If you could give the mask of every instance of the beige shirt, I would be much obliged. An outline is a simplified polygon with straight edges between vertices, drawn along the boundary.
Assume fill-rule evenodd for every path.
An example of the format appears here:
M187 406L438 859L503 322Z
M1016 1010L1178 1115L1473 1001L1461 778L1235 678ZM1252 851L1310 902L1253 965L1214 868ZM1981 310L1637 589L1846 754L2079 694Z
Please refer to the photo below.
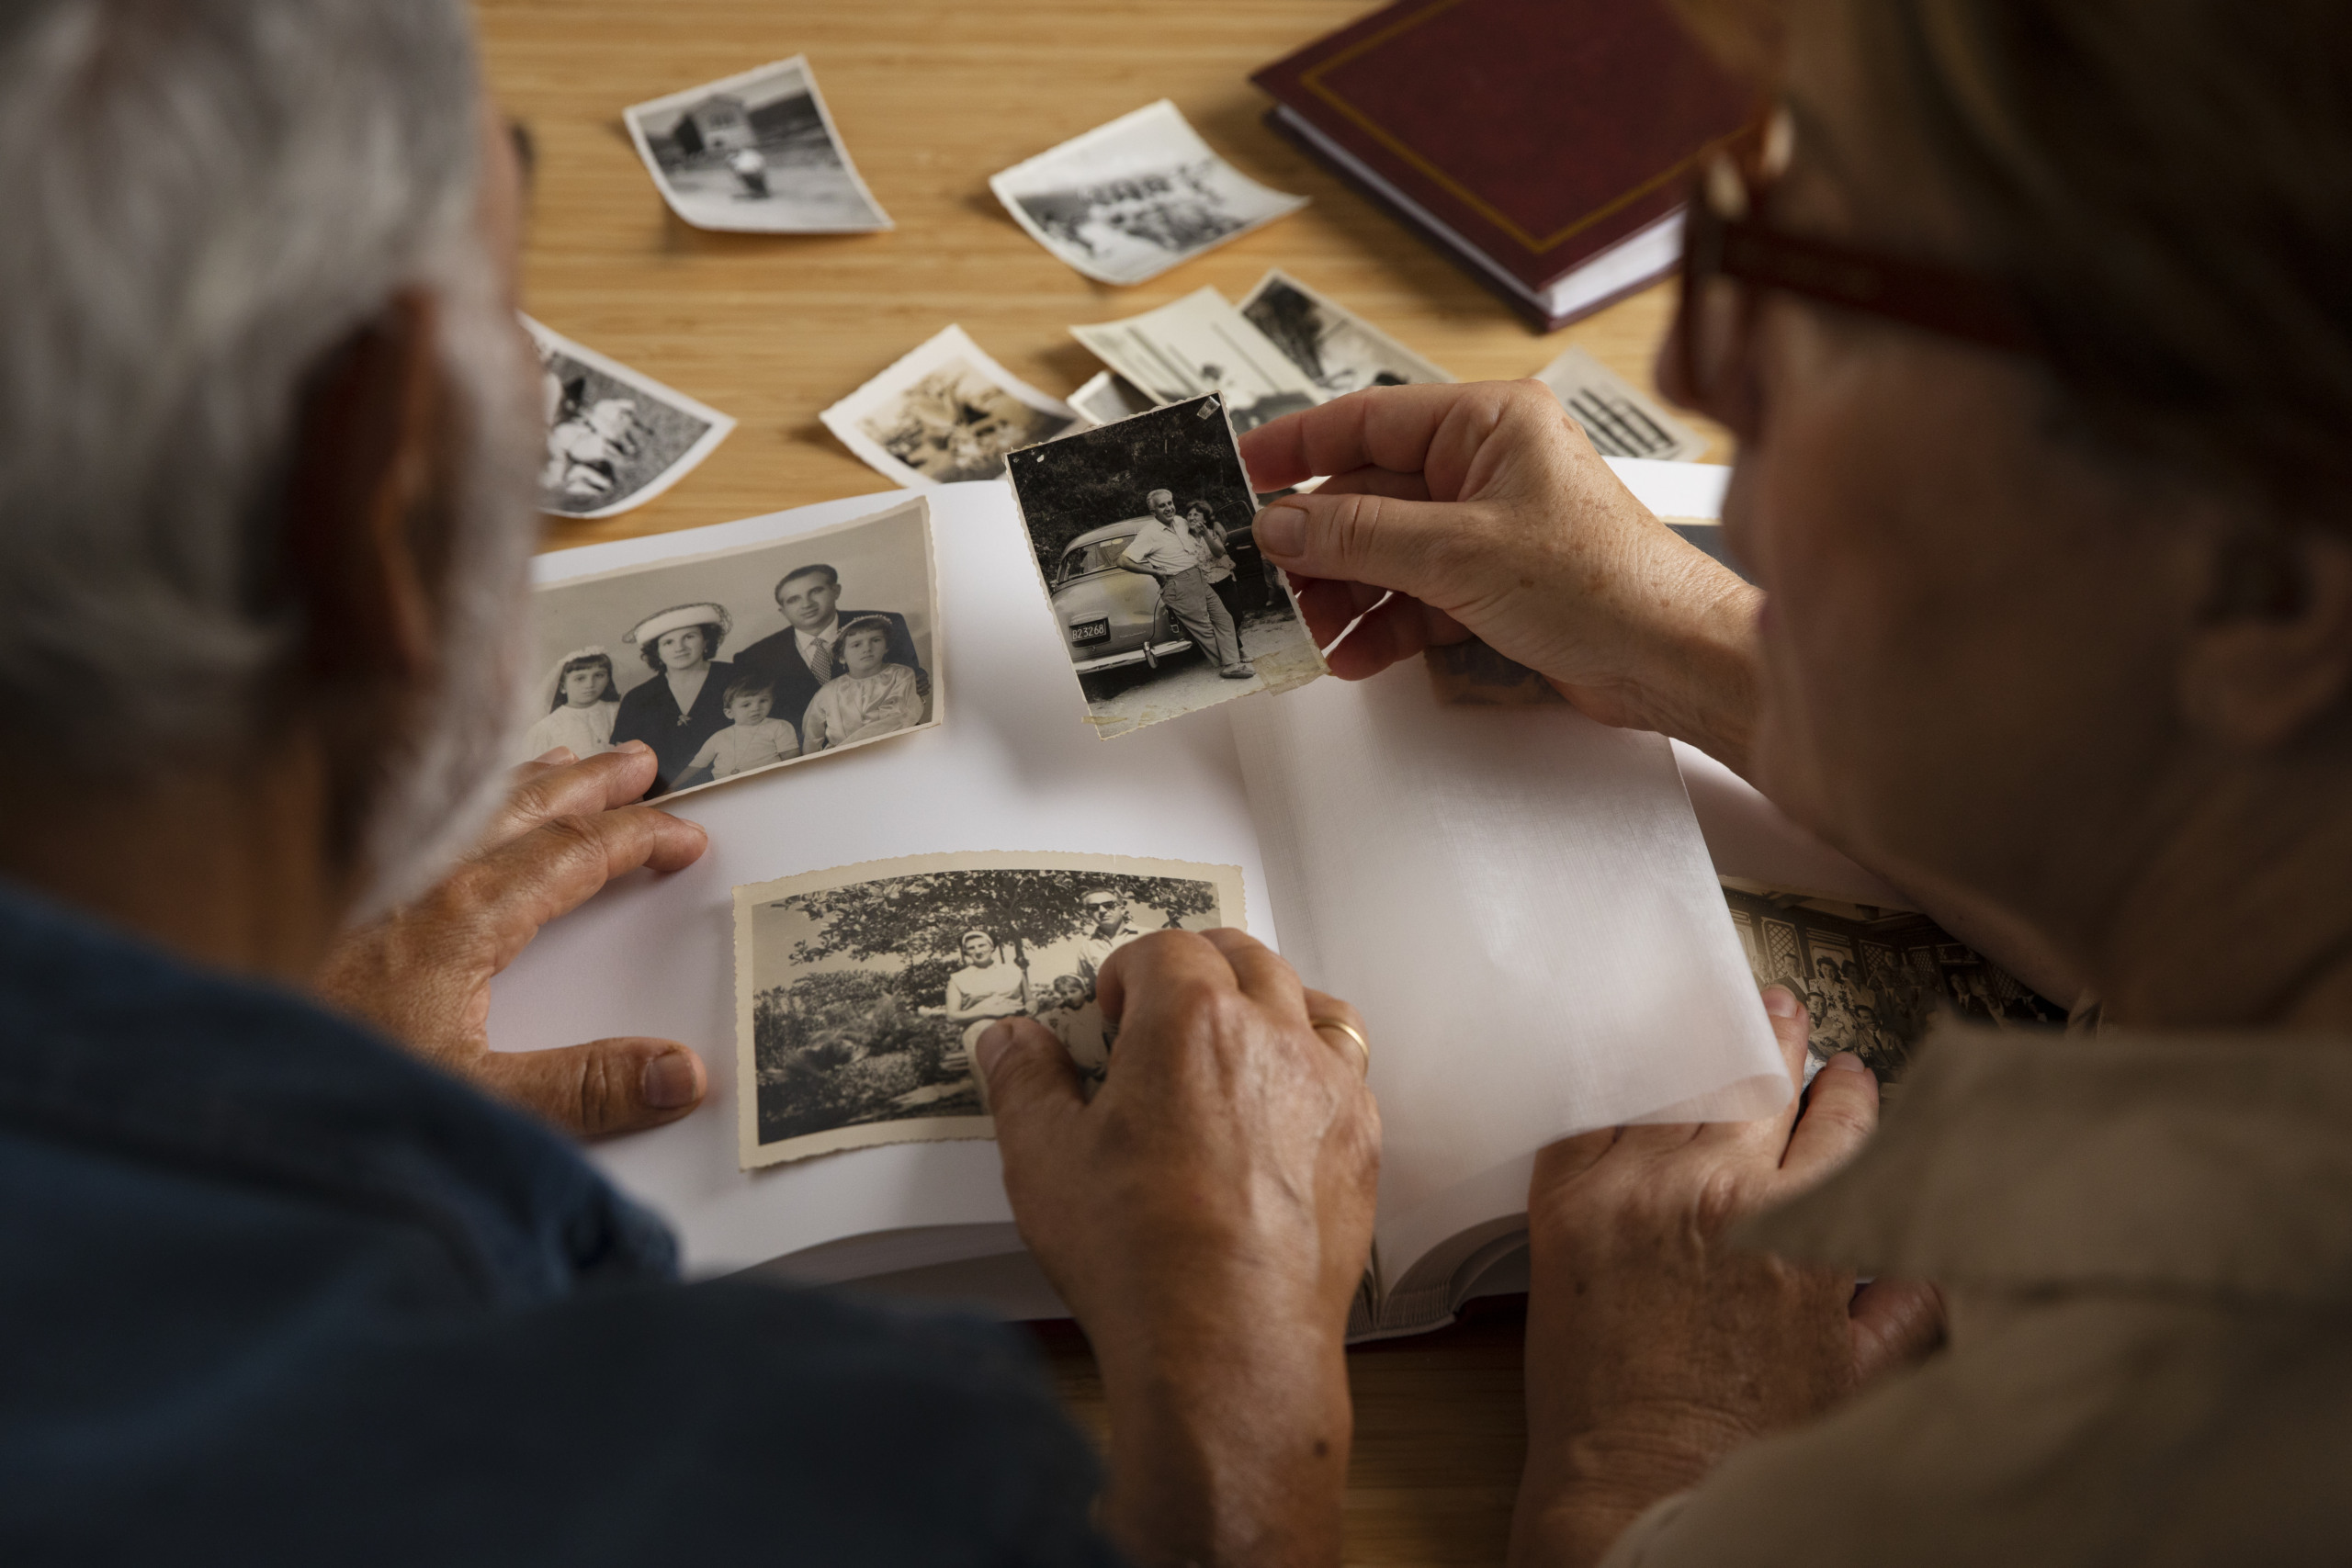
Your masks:
M2352 1040L2307 1036L2042 1035L1950 1027L1930 1043L1889 1120L1856 1161L1819 1190L1752 1224L1746 1237L1785 1255L1942 1282L1951 1304L1949 1348L1814 1425L1736 1454L1698 1488L1657 1506L1615 1544L1605 1568L2052 1564L2316 1563L2352 1561Z

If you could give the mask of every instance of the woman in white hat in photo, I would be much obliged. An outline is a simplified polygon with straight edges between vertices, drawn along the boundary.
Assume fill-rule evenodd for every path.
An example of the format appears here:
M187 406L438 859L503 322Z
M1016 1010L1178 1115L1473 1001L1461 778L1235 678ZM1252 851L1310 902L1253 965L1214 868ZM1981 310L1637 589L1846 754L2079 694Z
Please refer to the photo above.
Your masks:
M720 604L705 602L672 607L645 618L622 639L635 645L658 678L643 682L622 694L611 739L616 747L631 739L644 741L655 753L659 772L647 798L667 792L690 765L705 743L730 723L723 697L735 666L713 657L733 626L730 614Z

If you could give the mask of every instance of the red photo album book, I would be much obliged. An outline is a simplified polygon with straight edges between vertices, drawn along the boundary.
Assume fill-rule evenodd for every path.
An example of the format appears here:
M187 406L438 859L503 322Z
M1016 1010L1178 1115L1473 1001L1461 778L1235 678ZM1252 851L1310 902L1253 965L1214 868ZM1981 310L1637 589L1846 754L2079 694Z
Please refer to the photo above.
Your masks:
M1257 73L1251 80L1276 101L1269 122L1463 263L1544 330L1554 329L1651 283L1677 265L1684 196L1702 160L1759 118L1757 90L1715 62L1679 22L1667 0L1402 0Z

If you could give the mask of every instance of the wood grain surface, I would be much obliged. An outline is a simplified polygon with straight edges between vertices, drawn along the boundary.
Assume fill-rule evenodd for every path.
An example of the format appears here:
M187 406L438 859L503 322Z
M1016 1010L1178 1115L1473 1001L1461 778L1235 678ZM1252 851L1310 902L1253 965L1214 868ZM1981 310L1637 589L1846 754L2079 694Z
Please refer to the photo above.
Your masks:
M480 0L490 83L508 113L529 126L538 152L526 306L552 328L736 416L741 428L699 470L648 506L604 523L558 525L551 547L694 526L889 487L822 429L818 413L944 325L957 321L1007 367L1051 394L1067 394L1099 367L1067 328L1136 313L1209 285L1235 299L1277 265L1466 379L1525 376L1576 343L1644 387L1672 303L1664 285L1549 337L1534 334L1464 274L1268 130L1249 72L1368 9L1367 0L1033 0L988 6L904 0L884 6L794 0ZM1491 1563L1501 1561L1522 1446L1519 1311L1489 1302L1452 1330L1353 1352L1358 1430L1349 1504L1351 1562ZM1307 209L1130 289L1091 283L1043 251L1006 216L987 186L989 175L1163 96L1174 100L1210 143L1252 177L1314 198ZM624 107L798 53L807 53L854 160L897 229L878 235L767 237L701 232L671 215L635 154L620 118ZM1101 1395L1082 1337L1066 1325L1040 1335L1072 1410L1099 1429Z

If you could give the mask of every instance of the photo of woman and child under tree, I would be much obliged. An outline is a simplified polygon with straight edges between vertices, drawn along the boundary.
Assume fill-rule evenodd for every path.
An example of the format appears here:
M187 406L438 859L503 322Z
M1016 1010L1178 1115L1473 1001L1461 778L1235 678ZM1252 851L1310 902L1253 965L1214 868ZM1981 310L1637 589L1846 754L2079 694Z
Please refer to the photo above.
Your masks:
M738 915L750 972L747 1054L755 1114L745 1119L745 1166L876 1143L991 1135L970 1057L978 1037L1001 1017L1033 1016L1062 1041L1091 1088L1105 1073L1115 1031L1103 1019L1094 994L1101 965L1114 950L1155 930L1209 930L1235 919L1239 898L1226 869L1069 859L1057 865L974 865L970 856L879 863L741 890ZM906 874L870 876L872 870L907 864Z

